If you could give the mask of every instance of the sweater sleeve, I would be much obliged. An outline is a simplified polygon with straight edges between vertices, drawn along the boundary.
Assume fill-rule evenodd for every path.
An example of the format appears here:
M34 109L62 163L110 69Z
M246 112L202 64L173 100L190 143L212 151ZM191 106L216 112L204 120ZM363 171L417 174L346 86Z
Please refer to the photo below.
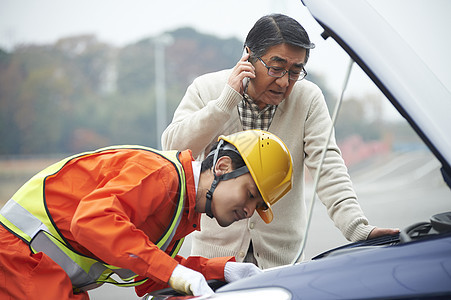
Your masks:
M186 93L180 103L174 114L173 120L163 133L161 139L162 146L164 150L180 150L191 149L194 157L199 156L218 134L223 132L223 127L229 119L236 106L243 97L225 82L229 73L224 71L217 73L204 75L196 79L188 88Z
M368 225L368 221L358 203L347 169L335 140L333 131L331 139L327 148L327 153L322 167L317 189L319 198L326 207L329 216L347 239L351 241L364 240L375 226ZM332 123L322 93L318 91L310 106L305 128L305 163L312 175L315 176L317 171L317 167L320 161L322 151L327 140Z

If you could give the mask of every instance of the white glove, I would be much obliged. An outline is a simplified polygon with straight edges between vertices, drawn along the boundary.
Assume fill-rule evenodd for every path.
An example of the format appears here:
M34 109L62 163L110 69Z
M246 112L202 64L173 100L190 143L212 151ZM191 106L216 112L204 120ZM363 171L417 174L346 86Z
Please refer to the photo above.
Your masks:
M179 264L174 270L168 282L171 287L175 290L182 293L189 295L199 296L204 295L210 295L214 294L213 290L209 287L204 277L201 273L185 267Z
M228 261L225 265L224 272L224 277L227 282L232 282L241 279L245 278L262 273L263 271L260 269L255 265L251 263L229 262Z

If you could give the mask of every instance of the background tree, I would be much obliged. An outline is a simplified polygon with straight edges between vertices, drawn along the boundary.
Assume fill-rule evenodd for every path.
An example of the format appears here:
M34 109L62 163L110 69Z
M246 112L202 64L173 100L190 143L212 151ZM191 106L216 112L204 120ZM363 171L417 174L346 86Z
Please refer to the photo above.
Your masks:
M155 147L160 143L156 132L155 85L155 37L150 37L120 48L114 47L100 41L93 35L81 35L63 38L50 45L27 45L16 48L10 53L0 50L0 133L1 137L0 154L74 153L113 144L139 144ZM188 86L198 75L233 67L242 54L243 43L236 38L224 39L200 33L191 28L182 28L165 33L172 37L173 42L165 47L167 117L169 123ZM380 139L384 130L376 100L367 95L364 100L355 98L347 99L343 104L341 116L336 127L336 133L339 140L351 134L360 134L365 140ZM307 78L320 86L329 105L333 105L334 99L322 78L310 71Z

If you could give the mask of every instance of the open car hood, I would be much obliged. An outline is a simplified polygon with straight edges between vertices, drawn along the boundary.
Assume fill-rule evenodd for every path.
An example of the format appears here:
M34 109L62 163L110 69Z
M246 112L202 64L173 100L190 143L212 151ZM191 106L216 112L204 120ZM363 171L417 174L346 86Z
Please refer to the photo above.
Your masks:
M410 124L442 164L442 174L450 187L451 170L450 166L451 158L451 88L450 39L445 29L451 28L451 20L445 13L451 11L451 2L441 1L420 1L328 0L302 0L303 4L308 8L312 15L325 30L323 37L332 37L368 75L400 113ZM408 26L418 26L418 36L406 36L402 30ZM434 51L446 54L439 58ZM444 5L449 8L444 10Z

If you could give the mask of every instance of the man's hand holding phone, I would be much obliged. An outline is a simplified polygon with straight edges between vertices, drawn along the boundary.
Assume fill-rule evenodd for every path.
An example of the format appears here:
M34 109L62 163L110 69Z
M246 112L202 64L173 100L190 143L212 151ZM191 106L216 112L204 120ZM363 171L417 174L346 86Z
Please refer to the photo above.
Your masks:
M241 58L238 62L233 69L232 73L229 78L228 84L238 92L243 95L246 90L250 79L255 78L255 69L253 65L248 61L249 58L248 47L246 47Z

